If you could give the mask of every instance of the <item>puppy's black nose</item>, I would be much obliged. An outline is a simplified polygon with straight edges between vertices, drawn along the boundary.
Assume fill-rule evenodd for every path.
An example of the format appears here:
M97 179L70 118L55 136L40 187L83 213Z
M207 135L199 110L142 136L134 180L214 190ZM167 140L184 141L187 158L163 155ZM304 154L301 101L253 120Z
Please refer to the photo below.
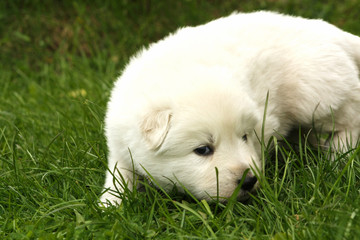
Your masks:
M257 181L257 180L256 176L246 176L243 183L241 187L242 190L249 191L253 188ZM238 179L238 184L242 183L241 182L241 178L239 181Z

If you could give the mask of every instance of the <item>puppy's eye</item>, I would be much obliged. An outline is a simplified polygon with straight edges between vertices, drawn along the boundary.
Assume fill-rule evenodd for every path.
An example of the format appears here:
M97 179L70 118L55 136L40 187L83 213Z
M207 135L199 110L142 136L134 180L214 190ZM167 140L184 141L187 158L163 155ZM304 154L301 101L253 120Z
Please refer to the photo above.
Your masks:
M247 138L248 140L247 135L248 134L246 134L242 136L243 141L247 142Z
M198 155L203 156L208 156L212 154L213 153L213 149L209 146L202 146L197 148L193 151Z

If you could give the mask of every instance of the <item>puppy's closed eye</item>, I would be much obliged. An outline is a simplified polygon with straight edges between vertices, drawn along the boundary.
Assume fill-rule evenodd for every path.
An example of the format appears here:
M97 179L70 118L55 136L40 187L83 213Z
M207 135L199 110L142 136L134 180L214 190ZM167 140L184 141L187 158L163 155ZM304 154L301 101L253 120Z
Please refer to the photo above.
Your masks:
M242 140L245 142L247 142L248 139L247 134L245 134L242 136Z
M195 153L200 156L207 156L212 155L214 150L213 149L212 147L208 146L203 146L199 147L195 149L194 150Z

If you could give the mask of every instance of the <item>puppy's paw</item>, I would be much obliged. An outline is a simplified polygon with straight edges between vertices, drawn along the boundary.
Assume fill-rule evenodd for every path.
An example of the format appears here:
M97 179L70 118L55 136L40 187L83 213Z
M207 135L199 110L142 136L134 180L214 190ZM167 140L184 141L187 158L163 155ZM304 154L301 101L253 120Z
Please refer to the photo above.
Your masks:
M107 190L109 191L104 192L100 199L100 202L98 203L100 207L104 207L117 206L121 205L122 199L118 196L117 196L115 192L110 191L112 190Z

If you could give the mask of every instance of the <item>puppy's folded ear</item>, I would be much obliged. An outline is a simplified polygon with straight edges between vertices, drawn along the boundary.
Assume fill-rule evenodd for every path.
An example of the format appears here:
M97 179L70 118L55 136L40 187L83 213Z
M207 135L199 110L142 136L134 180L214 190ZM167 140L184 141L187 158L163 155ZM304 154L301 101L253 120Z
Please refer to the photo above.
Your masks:
M151 148L154 149L159 148L163 142L168 132L169 131L172 114L170 110L157 110L146 114L142 122L141 123L140 128L146 141L147 141Z

